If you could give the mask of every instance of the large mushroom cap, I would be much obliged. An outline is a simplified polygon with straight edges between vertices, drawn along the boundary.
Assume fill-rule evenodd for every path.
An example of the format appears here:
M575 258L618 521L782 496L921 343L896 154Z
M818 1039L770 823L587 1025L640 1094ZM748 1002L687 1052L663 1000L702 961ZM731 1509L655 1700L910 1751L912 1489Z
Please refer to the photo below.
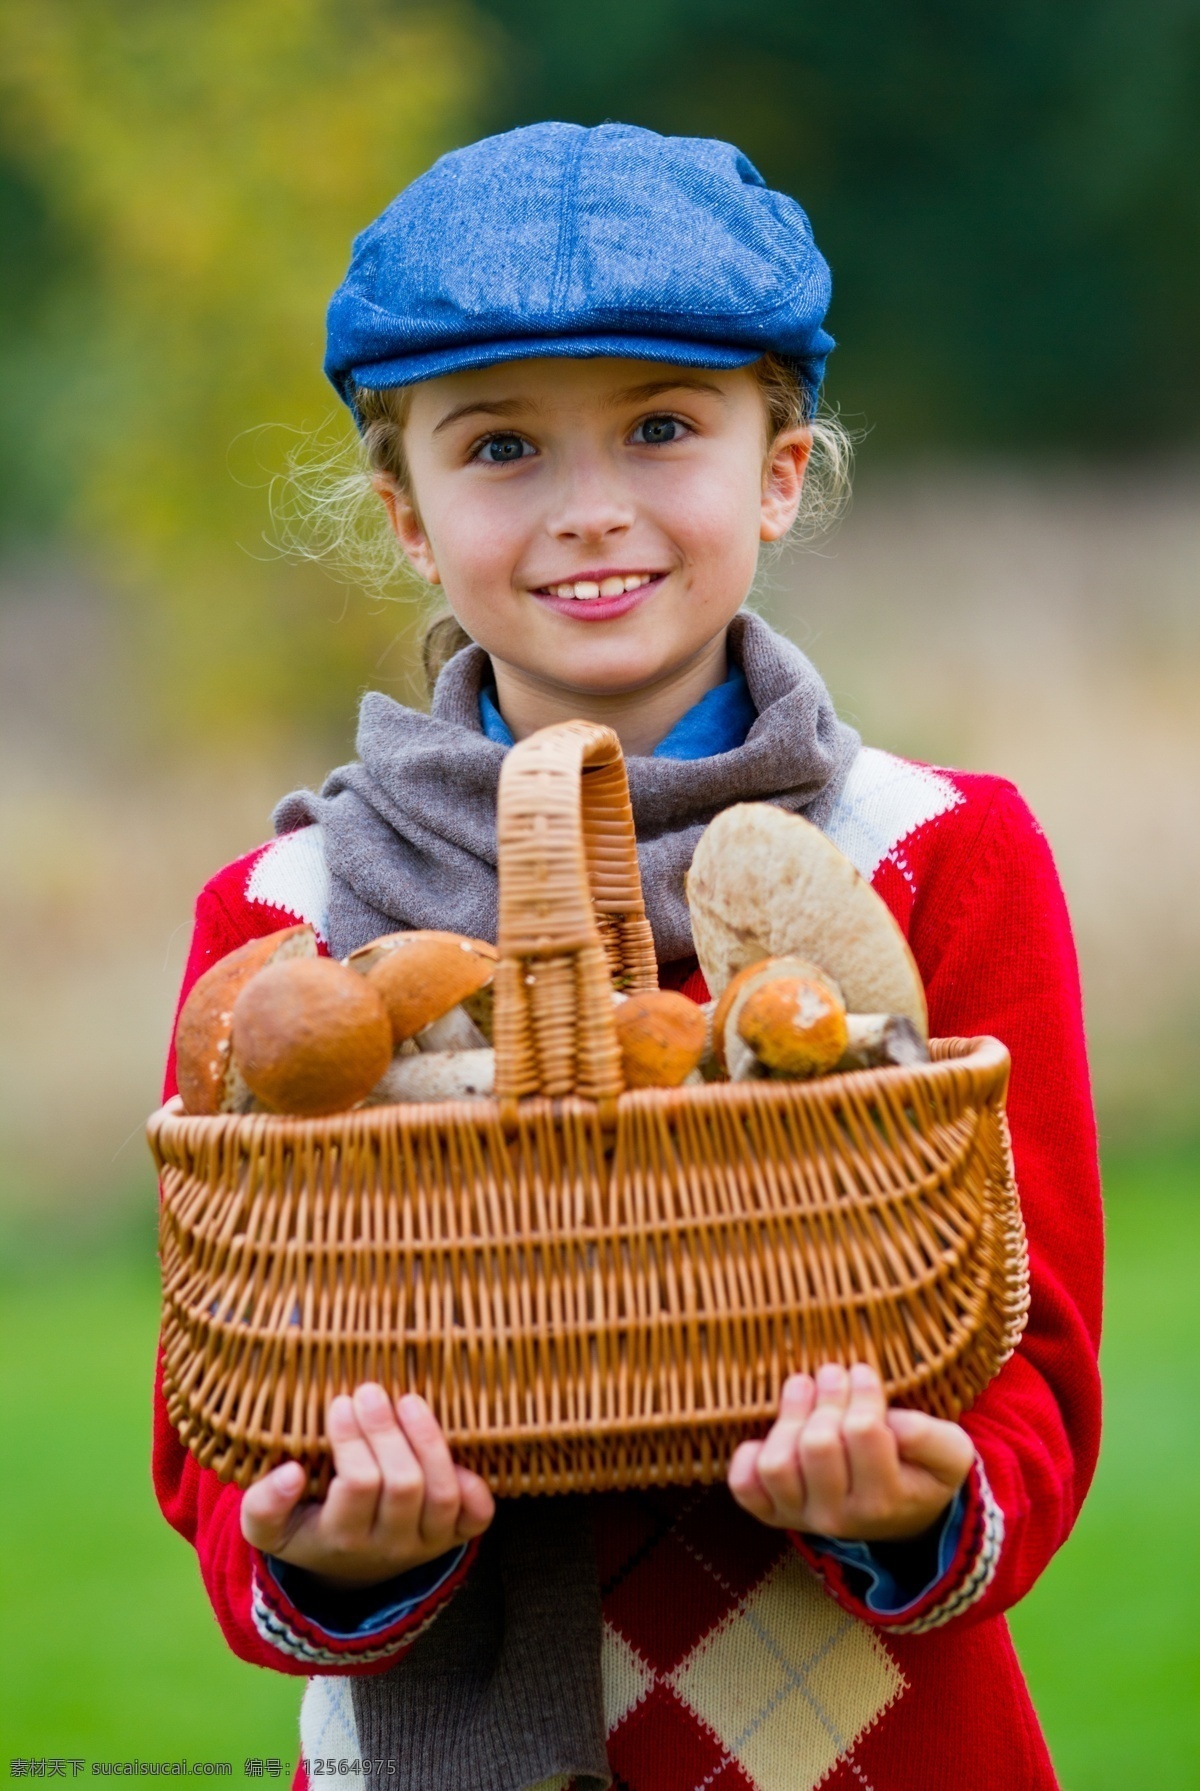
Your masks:
M318 948L312 927L300 924L253 940L226 955L198 978L181 1010L176 1030L177 1082L185 1110L192 1114L214 1114L236 1106L238 1078L231 1059L230 1040L234 1003L247 982L272 963L292 957L315 957Z
M720 813L701 836L688 874L687 889L696 951L711 993L719 998L737 971L763 958L791 955L810 960L837 981L849 1012L893 1014L907 1016L924 1039L929 1028L922 980L907 943L889 910L848 859L823 833L809 822L769 804L739 804Z
M247 1084L265 1105L280 1112L304 1115L328 1114L351 1107L371 1093L393 1058L391 1030L383 1001L371 983L330 959L315 958L273 964L247 983L234 1005L232 1043L235 1060Z
M418 930L385 935L356 950L346 961L348 966L367 978L382 998L388 1012L396 1045L408 1039L492 982L497 960L497 950L487 942L448 932Z

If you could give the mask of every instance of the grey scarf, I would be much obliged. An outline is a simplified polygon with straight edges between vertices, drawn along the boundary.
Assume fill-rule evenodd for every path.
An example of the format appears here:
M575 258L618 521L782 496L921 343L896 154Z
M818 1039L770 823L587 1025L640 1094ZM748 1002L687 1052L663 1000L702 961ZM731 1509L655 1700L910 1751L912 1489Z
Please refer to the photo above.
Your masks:
M600 1599L586 1498L502 1504L466 1585L436 1622L388 1672L352 1682L362 1755L396 1762L391 1791L518 1791L573 1776L583 1791L609 1785L600 1679ZM504 748L482 735L478 696L491 671L486 653L474 646L455 655L438 680L429 717L374 692L363 698L358 739L359 761L331 773L319 795L296 791L275 810L278 833L320 822L331 881L329 944L339 957L382 933L403 928L447 929L494 941L497 916L495 803ZM743 746L716 756L686 761L640 757L627 760L642 880L660 963L688 958L693 950L683 880L701 832L716 813L736 801L764 799L825 825L859 748L858 735L839 721L821 678L801 651L745 611L730 624L728 653L744 672L757 717Z
M320 822L331 880L329 946L339 957L383 933L401 928L450 930L495 941L497 914L495 802L504 748L482 734L478 696L490 676L490 661L478 646L458 652L438 679L430 716L406 708L379 692L363 698L357 742L360 759L331 773L319 794L297 791L280 802L274 817L277 833ZM743 669L757 716L743 747L695 761L635 756L627 761L643 888L661 964L690 956L693 950L683 880L700 835L715 813L738 801L768 800L825 825L859 748L858 735L839 720L821 678L804 654L752 613L740 612L729 628L728 655Z

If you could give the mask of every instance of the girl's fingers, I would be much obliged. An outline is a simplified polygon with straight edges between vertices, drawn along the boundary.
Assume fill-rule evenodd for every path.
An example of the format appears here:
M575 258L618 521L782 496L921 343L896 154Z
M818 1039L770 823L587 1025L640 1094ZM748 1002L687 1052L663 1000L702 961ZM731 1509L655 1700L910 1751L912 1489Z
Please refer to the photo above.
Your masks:
M856 1363L850 1368L847 1379L846 1415L848 1419L880 1421L886 1416L887 1404L881 1378L874 1368L864 1363Z
M899 1461L897 1441L887 1422L887 1408L881 1380L875 1370L864 1364L856 1364L849 1372L849 1398L842 1424L842 1432L849 1474L849 1497L854 1501L859 1518L872 1515L880 1508L894 1503L899 1491Z
M360 1542L367 1537L373 1527L383 1478L376 1456L359 1423L352 1399L340 1394L329 1403L326 1425L333 1457L334 1476L318 1522L326 1536L337 1536L345 1543Z
M821 1533L834 1534L840 1528L849 1484L849 1465L843 1438L843 1424L849 1400L849 1376L844 1368L835 1364L823 1364L816 1376L816 1400L811 1414L801 1433L798 1447L799 1465L806 1487L808 1511L806 1522Z
M365 1383L356 1389L353 1398L355 1415L375 1458L382 1479L374 1516L374 1530L380 1538L393 1536L396 1532L417 1530L424 1487L424 1475L398 1419L392 1400L383 1387L375 1383Z
M849 1375L846 1369L838 1363L826 1362L818 1369L815 1378L815 1400L813 1408L814 1413L832 1413L840 1417L848 1407L850 1386Z
M422 1540L430 1547L444 1541L447 1547L459 1516L460 1488L453 1461L441 1427L427 1404L419 1395L409 1393L398 1401L397 1412L423 1477L424 1493L419 1519L419 1529Z
M896 1439L900 1460L906 1465L926 1471L940 1483L956 1491L965 1481L975 1460L975 1449L970 1437L959 1425L910 1410L896 1409L888 1413L888 1425Z
M458 1484L460 1504L455 1533L458 1540L464 1541L482 1533L490 1525L495 1512L494 1498L487 1484L480 1476L465 1468L455 1464L455 1472Z
M770 1497L760 1483L757 1472L757 1460L763 1445L760 1441L748 1440L735 1449L727 1474L727 1483L735 1500L752 1515L765 1523L774 1517L774 1507Z
M241 1526L244 1537L251 1545L265 1553L274 1553L285 1546L295 1527L297 1508L305 1483L306 1476L302 1467L294 1462L281 1465L248 1488L243 1497L241 1507Z
M798 1374L789 1377L781 1395L780 1414L760 1449L754 1466L758 1484L771 1502L774 1517L783 1522L798 1522L800 1512L805 1503L806 1489L798 1448L799 1440L815 1404L816 1392L810 1376Z
M807 1420L816 1402L816 1384L811 1375L804 1373L793 1373L785 1381L780 1400L780 1418Z

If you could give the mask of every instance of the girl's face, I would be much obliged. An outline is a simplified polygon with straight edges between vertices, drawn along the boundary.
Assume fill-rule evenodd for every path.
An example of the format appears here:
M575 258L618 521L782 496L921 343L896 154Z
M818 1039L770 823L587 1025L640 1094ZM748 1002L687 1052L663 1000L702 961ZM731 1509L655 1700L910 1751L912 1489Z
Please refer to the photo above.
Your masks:
M796 516L810 437L801 427L768 442L765 404L752 370L693 370L637 359L534 358L430 380L413 388L404 439L412 480L411 501L383 477L376 481L402 545L419 573L442 586L458 621L501 667L544 689L602 698L639 691L680 674L723 642L725 628L751 589L760 541L781 538Z

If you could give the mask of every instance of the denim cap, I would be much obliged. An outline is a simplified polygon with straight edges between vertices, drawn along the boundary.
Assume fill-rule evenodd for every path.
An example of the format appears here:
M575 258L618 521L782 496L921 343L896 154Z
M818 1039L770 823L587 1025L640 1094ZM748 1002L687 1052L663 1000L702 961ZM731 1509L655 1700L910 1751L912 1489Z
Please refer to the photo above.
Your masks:
M743 153L719 140L670 136L614 122L593 128L550 121L488 138L445 155L407 188L355 239L350 268L328 306L325 372L352 408L353 389L403 386L451 372L532 356L629 356L704 368L738 368L771 351L795 369L813 408L833 339L821 328L830 297L831 277L802 208L788 196L769 188Z

